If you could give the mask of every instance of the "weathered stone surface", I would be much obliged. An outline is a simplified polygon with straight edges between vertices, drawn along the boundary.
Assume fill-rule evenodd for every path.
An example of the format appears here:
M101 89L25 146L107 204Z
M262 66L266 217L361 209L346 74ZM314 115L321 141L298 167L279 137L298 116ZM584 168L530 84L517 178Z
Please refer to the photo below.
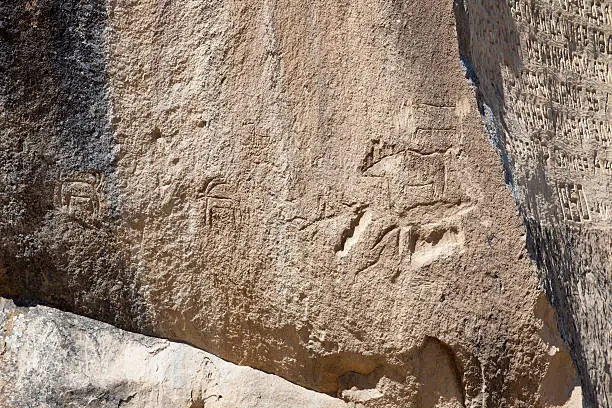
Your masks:
M612 407L612 166L611 124L608 101L612 88L612 3L595 1L517 1L493 3L480 0L466 0L456 3L462 61L475 88L479 106L493 143L502 155L507 181L517 199L526 228L529 250L536 261L547 293L561 318L561 325L583 382L587 403L607 408Z
M577 381L526 247L537 260L548 294L558 308L590 403L605 397L610 278L607 220L592 215L598 226L578 233L588 235L560 258L556 252L565 246L563 221L544 217L523 204L545 184L530 184L531 167L512 160L505 144L525 139L502 124L523 123L505 118L511 102L496 96L513 83L527 83L530 72L521 70L532 22L517 22L522 1L511 7L496 1L456 3L444 0L405 2L390 0L344 2L282 1L138 1L10 0L3 2L0 42L2 101L1 144L0 295L39 301L142 333L186 342L227 360L276 374L302 386L371 407L499 406L516 407L562 406L569 399ZM555 266L582 283L580 263L593 253L591 295L571 297ZM603 203L609 196L609 176L604 175L587 188ZM603 312L594 329L586 329L588 310ZM493 140L503 157L502 163L490 140L501 128L508 134ZM553 194L531 201L554 206ZM506 184L516 188L519 210ZM516 112L529 98L515 98ZM600 244L591 245L596 231Z
M12 408L35 407L43 408L66 407L120 407L225 408L246 407L277 408L286 407L337 408L348 407L343 401L299 387L276 376L245 367L237 366L190 346L126 332L97 321L45 307L16 308L11 301L0 300L0 407Z

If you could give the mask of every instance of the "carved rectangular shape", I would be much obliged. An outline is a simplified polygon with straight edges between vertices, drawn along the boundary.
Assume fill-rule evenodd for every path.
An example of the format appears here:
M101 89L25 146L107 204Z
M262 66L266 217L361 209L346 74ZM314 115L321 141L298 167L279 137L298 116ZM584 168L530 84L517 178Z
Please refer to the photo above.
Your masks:
M576 222L580 222L589 221L590 219L588 208L585 196L581 185L572 183L557 183L557 189L560 205L564 219Z
M56 187L55 199L54 201L57 208L63 212L83 220L92 219L98 220L103 218L105 178L103 173L96 171L87 171L64 175L59 175Z

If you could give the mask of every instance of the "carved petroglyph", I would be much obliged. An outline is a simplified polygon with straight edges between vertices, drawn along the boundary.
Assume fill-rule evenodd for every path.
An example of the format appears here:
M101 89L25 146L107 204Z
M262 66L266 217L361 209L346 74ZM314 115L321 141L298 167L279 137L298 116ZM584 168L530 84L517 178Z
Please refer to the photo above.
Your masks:
M346 272L359 274L378 265L386 270L389 278L394 279L403 271L417 269L431 264L437 261L454 255L462 250L465 239L464 229L458 219L442 219L437 222L424 224L399 217L382 216L368 210L359 214L347 230L338 248L343 248L336 252L340 263L346 267Z
M398 228L397 236L397 240L390 240L386 242L392 245L396 245L399 256L400 262L409 264L410 268L416 269L430 264L439 259L442 259L452 255L463 247L464 239L464 233L462 228L457 225L447 225L435 223L434 224L418 225L414 225Z
M206 183L203 194L205 202L204 206L205 220L205 226L212 229L219 229L225 227L233 227L242 221L243 210L242 212L238 202L234 197L235 195L229 183L220 177L214 177Z
M581 184L565 183L557 183L557 192L564 219L576 222L590 221L588 206L584 192Z
M463 247L464 241L464 234L463 229L456 225L445 226L437 224L426 225L416 229L410 237L408 249L410 250L410 260L412 268L419 268L430 264L437 260L450 256Z
M445 152L456 144L458 135L457 128L458 119L457 116L457 107L453 105L439 105L424 103L418 104L406 103L400 110L394 119L394 125L396 130L408 148L424 154L436 152ZM431 143L435 139L435 146Z
M357 242L372 220L372 215L371 211L366 210L364 211L360 211L351 223L349 227L343 233L339 244L336 251L338 256L346 256L350 250Z
M54 201L57 208L61 211L75 217L83 220L92 219L99 220L103 218L105 209L104 192L106 181L104 174L97 171L88 171L64 175L59 174Z
M378 180L378 193L368 198L369 202L351 218L348 226L344 228L335 248L338 261L345 266L345 270L358 274L375 267L385 268L392 280L403 270L423 267L456 252L463 244L463 231L457 220L449 221L462 207L461 200L447 194L449 167L458 141L457 116L457 107L453 105L416 104L406 103L394 118L394 125L400 137L396 139L372 139L358 167L361 177L368 180ZM435 207L439 208L426 214L416 214L420 207ZM369 185L368 190L376 189Z
M446 170L445 155L441 153L422 154L414 151L405 149L390 155L384 156L363 174L370 177L383 177L387 179L390 198L400 212L419 204L431 204L443 200L446 187Z
M457 107L453 105L439 105L426 103L414 104L410 102L403 105L394 119L394 125L398 135L397 140L389 141L378 139L372 140L359 167L361 174L365 177L380 177L386 179L389 199L397 212L402 213L418 205L433 204L445 200L448 172L448 162L459 139Z
M446 174L445 153L435 153L425 154L404 148L373 142L371 149L364 160L363 175L367 177L379 177L387 179L390 199L398 208L400 212L417 205L439 202L443 199L446 187Z
M242 140L242 144L246 146L251 147L255 149L265 149L271 145L271 139L268 133L257 128L254 123L245 123L242 128L243 132Z
M371 141L371 145L369 149L362 161L362 163L359 169L362 173L366 173L371 167L378 163L385 158L389 157L396 154L402 153L404 150L398 148L396 144L392 144L375 139Z
M268 162L271 160L271 151L272 139L268 129L262 128L254 123L248 122L242 125L239 135L241 142L248 154L249 159L258 164Z

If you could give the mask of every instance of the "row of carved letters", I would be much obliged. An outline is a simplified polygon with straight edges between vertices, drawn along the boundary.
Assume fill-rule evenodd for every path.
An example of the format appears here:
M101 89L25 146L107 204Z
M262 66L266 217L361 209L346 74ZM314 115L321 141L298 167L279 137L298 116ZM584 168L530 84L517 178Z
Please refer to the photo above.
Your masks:
M603 58L590 58L586 55L576 52L571 51L567 46L541 42L536 39L526 39L524 44L527 60L531 62L545 66L550 69L555 69L559 71L566 71L573 72L581 76L585 76L606 83L610 83L611 75L609 71L610 62Z
M510 141L510 146L512 153L523 159L537 160L544 159L552 166L556 168L582 172L589 172L597 174L612 175L612 161L604 157L601 157L596 154L588 157L573 154L563 150L552 147L548 148L528 140L521 140L516 138Z
M100 219L104 217L103 211L105 180L103 173L93 171L73 174L69 177L59 177L56 189L55 205L63 212L84 219ZM229 224L235 224L242 214L233 198L227 195L215 192L217 188L228 184L221 179L214 179L206 185L205 194L205 225L212 228L217 221Z
M591 1L587 3L582 0L569 0L551 1L540 3L543 5L548 5L548 7L533 7L535 3L531 0L519 0L514 2L513 11L516 18L542 30L554 32L561 23L560 21L568 20L572 24L572 17L581 20L578 24L585 24L597 26L612 26L612 5L608 4L601 4Z
M557 191L562 212L564 219L576 222L582 222L590 220L590 217L585 195L580 184L564 183L557 183Z
M565 139L569 139L592 140L599 146L604 148L610 145L610 137L612 128L610 122L593 117L581 117L571 116L561 111L550 112L549 106L535 106L527 104L524 100L517 99L513 110L516 115L529 130L542 130L551 132Z
M595 111L605 111L608 101L608 94L603 87L592 84L574 83L557 80L554 75L549 76L545 73L536 73L525 71L521 76L520 80L508 82L508 88L512 94L517 95L517 99L522 99L526 97L533 100L539 98L543 100L548 104L550 103L557 104L559 109L583 109Z

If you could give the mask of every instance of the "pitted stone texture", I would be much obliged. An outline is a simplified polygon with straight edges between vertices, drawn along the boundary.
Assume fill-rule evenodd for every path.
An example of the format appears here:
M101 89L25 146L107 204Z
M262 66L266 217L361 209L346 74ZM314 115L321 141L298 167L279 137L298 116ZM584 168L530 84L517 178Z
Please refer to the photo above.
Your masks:
M86 19L71 28L84 43L104 44L107 109L97 122L100 132L112 129L112 143L104 149L89 148L88 138L65 141L53 131L48 137L59 146L79 144L69 161L62 152L49 151L42 161L31 150L44 150L38 129L54 118L53 94L42 93L46 71L31 77L35 92L17 94L24 106L48 106L51 116L28 115L14 102L0 131L10 160L0 163L7 175L17 162L18 180L8 179L3 225L1 294L42 301L136 331L186 342L233 362L271 372L307 388L338 395L357 405L429 407L439 403L454 405L540 407L552 404L543 388L554 360L548 343L541 335L542 319L536 308L540 294L536 270L526 255L524 229L495 151L490 147L474 97L460 67L452 1L361 0L350 2L290 1L186 1L130 0L108 2L106 30L84 31ZM44 35L19 13L11 14L11 32L32 34L12 37L2 50L27 50L10 71L25 76L28 60ZM43 0L32 5L38 26L63 37L53 29L59 0ZM568 399L574 379L570 364L563 372L556 401ZM88 100L78 100L78 111L89 112ZM70 133L63 121L56 121L62 135ZM90 151L92 158L80 159L81 151ZM62 79L77 68L57 73ZM25 142L21 145L11 138L15 133ZM83 120L83 132L94 122ZM437 365L442 380L434 379Z
M136 276L143 285L147 314L157 333L189 342L232 360L273 372L305 386L325 392L339 392L339 378L353 371L365 375L377 369L395 388L387 387L387 398L410 398L417 357L432 337L457 358L461 404L478 398L485 388L489 405L543 405L537 391L549 357L536 331L539 324L532 311L538 295L536 274L525 255L522 226L495 156L484 133L471 91L462 79L451 2L409 4L386 1L341 3L262 1L171 4L118 2L111 9L109 47L109 80L116 135L121 152L116 174L122 182L123 215L138 267ZM526 349L537 355L528 368L519 363ZM132 44L151 44L136 50Z
M612 160L611 124L608 101L612 88L612 4L608 1L514 1L464 0L455 3L461 57L468 77L475 89L477 101L491 140L502 156L507 182L515 195L526 226L529 251L538 264L542 283L561 320L561 326L583 382L587 404L612 408Z
M0 408L15 408L33 406L46 408L61 407L139 407L232 408L237 407L272 408L413 407L448 408L465 406L462 386L457 377L459 368L449 348L433 338L428 338L413 360L413 377L402 385L404 392L391 379L396 374L382 367L364 375L355 372L345 374L340 380L340 395L345 401L302 388L276 376L227 362L215 356L187 345L127 332L104 323L43 306L17 308L12 301L0 298ZM555 337L553 313L543 297L538 307L545 313L541 335L550 347L551 365L541 391L549 401L549 407L579 408L580 389L573 390L576 380L566 374L572 370L570 360L561 340ZM478 401L472 401L471 406L479 406Z

